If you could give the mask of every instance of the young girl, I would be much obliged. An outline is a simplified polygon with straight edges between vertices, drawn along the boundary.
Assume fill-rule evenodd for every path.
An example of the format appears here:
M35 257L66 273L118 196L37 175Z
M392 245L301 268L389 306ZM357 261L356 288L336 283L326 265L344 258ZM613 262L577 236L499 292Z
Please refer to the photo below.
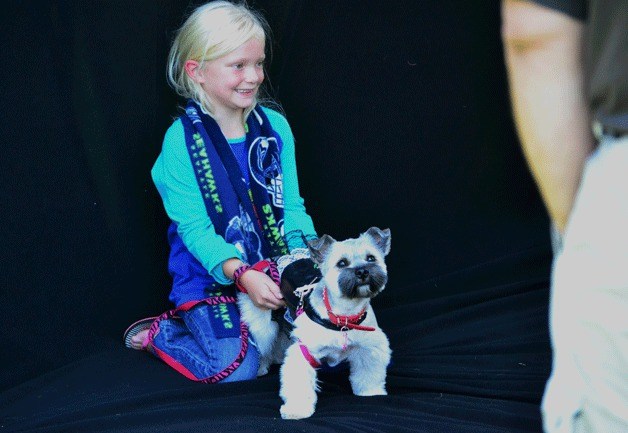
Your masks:
M186 110L166 131L161 153L152 168L152 178L162 198L165 209L172 221L167 234L170 246L169 270L174 280L170 298L177 308L157 318L148 318L135 323L124 333L127 347L148 350L191 379L208 382L244 380L257 377L258 355L255 349L247 348L248 338L233 300L237 288L248 294L257 307L275 310L285 305L276 281L263 271L269 263L262 260L288 254L303 239L315 238L316 234L312 221L305 209L298 187L293 136L286 120L280 113L258 104L264 70L267 25L263 17L243 4L235 4L225 1L213 1L196 8L176 34L168 59L168 81L177 93L187 100Z

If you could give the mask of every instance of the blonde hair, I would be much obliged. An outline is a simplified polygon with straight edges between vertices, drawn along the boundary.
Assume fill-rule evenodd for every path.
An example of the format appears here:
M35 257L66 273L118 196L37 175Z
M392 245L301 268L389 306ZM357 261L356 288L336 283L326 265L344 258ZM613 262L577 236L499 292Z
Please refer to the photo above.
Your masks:
M226 1L211 1L195 9L177 31L169 53L167 67L167 81L177 94L186 99L192 99L199 103L203 109L212 115L213 111L212 106L201 86L189 77L184 69L185 61L190 60L195 60L199 62L199 67L203 67L205 62L219 58L232 52L251 39L254 38L266 43L270 32L268 24L262 15L248 7L245 1L237 4ZM255 103L244 111L243 121L247 118L254 107Z

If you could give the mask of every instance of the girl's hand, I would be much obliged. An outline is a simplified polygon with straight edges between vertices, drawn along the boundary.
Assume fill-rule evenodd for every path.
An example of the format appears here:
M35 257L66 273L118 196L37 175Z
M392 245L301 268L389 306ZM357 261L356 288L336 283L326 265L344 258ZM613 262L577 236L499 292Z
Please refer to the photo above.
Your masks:
M240 277L239 282L246 289L251 300L258 307L264 309L271 309L275 310L285 306L285 303L279 287L269 276L264 273L252 269L243 273Z

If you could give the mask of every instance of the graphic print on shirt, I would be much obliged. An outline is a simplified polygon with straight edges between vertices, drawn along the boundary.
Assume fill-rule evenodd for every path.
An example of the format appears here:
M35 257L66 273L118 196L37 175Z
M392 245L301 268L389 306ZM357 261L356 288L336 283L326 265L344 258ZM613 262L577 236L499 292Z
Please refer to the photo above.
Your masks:
M254 229L253 223L249 216L240 204L239 209L240 215L234 217L229 221L228 226L225 232L225 240L229 243L234 245L242 254L244 261L248 263L255 263L263 259L261 251L261 241Z
M252 144L250 148L248 157L251 176L258 184L265 188L272 199L273 206L284 208L283 189L283 178L281 168L279 161L279 150L276 138L272 137L258 137Z

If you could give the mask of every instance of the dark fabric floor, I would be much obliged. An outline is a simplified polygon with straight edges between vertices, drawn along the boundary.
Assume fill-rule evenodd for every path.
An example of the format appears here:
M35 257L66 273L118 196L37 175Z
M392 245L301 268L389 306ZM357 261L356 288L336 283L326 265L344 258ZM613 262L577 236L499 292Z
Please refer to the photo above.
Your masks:
M231 432L403 432L540 432L539 402L548 373L550 358L547 331L547 301L546 261L542 256L534 257L528 253L438 278L430 283L435 285L470 284L479 277L493 286L428 301L411 302L413 291L424 290L421 286L404 287L400 296L408 298L397 306L379 309L378 320L390 338L394 356L388 372L388 396L363 398L352 395L346 372L320 373L322 390L314 417L301 421L282 421L279 415L278 373L275 367L268 376L253 381L227 384L203 385L191 382L148 354L124 348L120 341L103 341L101 351L0 394L0 431L23 432L52 431L75 432L185 432L200 431ZM509 284L498 283L494 276L499 274L514 277ZM526 264L524 273L515 271L518 265Z

